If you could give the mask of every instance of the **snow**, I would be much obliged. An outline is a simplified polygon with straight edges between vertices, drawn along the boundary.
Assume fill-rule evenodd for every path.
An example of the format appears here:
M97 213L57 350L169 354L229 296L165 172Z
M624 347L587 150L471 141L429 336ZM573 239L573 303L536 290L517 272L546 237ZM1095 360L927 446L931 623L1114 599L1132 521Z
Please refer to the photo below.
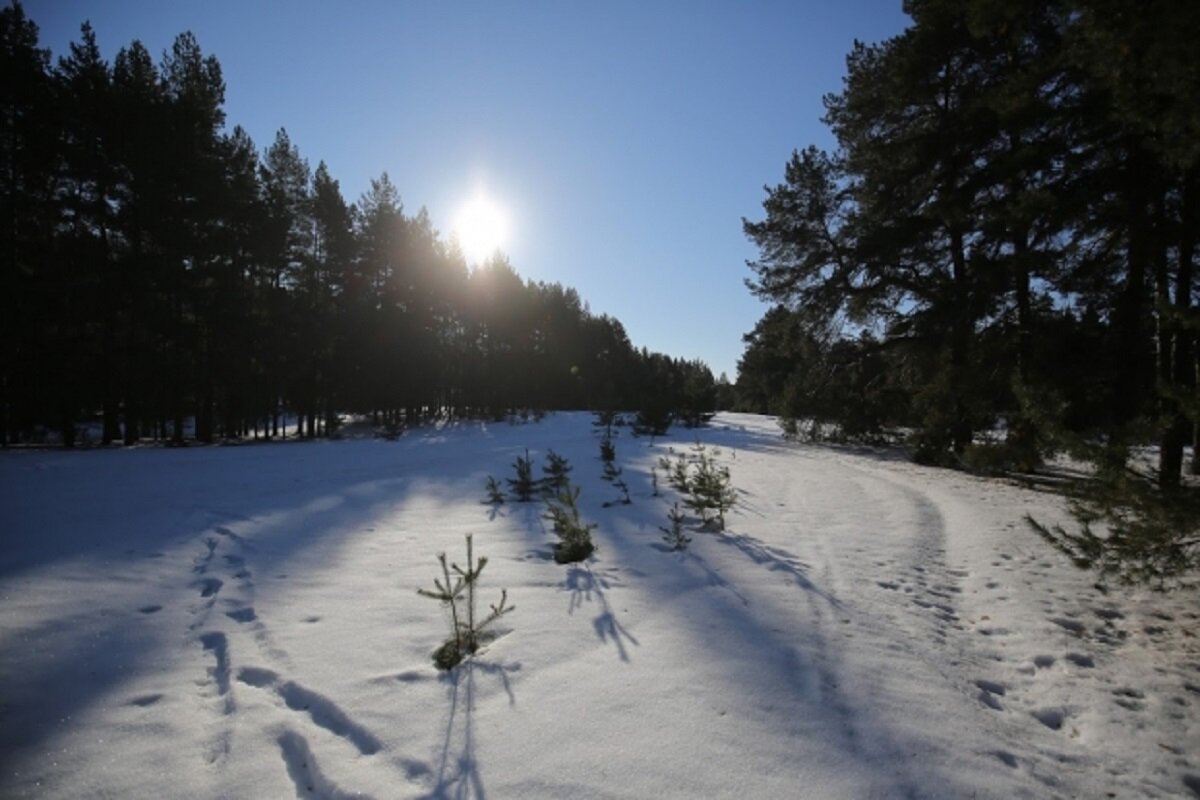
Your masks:
M603 507L618 491L604 481L588 414L556 414L537 424L467 424L410 432L399 441L355 440L176 449L5 452L0 454L0 791L3 797L845 797L1200 797L1200 602L1195 588L1168 595L1116 587L1103 591L1044 545L1021 519L1027 511L1045 523L1068 523L1064 502L1056 495L908 463L892 452L785 443L771 418L724 414L709 428L652 441L622 432L615 445L634 504ZM557 566L540 504L483 505L486 477L506 478L527 446L540 463L550 448L570 459L599 551L584 564ZM668 552L659 529L676 494L651 497L650 470L669 449L685 453L695 437L718 448L740 496L724 533L694 531L687 551ZM444 610L415 589L432 587L438 551L462 562L467 532L489 562L480 580L482 608L507 591L515 610L498 621L500 637L451 673L438 672L430 658L448 631Z

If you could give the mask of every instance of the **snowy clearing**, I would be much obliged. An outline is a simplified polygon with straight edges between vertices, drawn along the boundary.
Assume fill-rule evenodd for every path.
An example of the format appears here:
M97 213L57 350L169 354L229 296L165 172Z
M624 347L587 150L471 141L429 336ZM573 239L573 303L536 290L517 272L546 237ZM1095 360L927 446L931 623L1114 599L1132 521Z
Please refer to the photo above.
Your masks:
M634 503L605 507L618 492L603 480L590 414L557 414L536 425L472 424L406 434L400 441L354 440L206 448L0 452L0 797L740 797L1195 797L1200 788L1200 592L1101 591L1043 544L1021 519L1027 511L1046 523L1069 521L1060 497L912 464L891 453L784 443L772 419L726 413L698 438L718 447L740 496L725 533L695 533L688 551L668 552L659 532L675 494L660 473L661 497L651 497L651 469L669 449L685 453L698 432L679 430L652 443L622 429L615 448ZM583 565L555 565L542 503L484 505L486 477L508 478L526 446L541 464L549 447L570 459L599 551ZM499 621L501 636L450 674L435 670L430 657L448 633L444 610L415 590L433 586L439 550L461 562L466 532L489 561L479 587L484 608L505 588L516 610Z

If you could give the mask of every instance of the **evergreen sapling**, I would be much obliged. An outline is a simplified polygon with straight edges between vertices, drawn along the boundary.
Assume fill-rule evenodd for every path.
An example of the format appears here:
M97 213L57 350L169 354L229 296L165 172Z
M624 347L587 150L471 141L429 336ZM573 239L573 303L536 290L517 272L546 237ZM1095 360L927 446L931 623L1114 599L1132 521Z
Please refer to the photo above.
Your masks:
M442 571L442 578L434 580L435 590L417 589L419 594L439 601L449 607L451 622L451 636L434 654L434 662L440 669L449 670L459 663L468 655L475 653L486 640L485 629L501 616L516 608L507 604L507 590L503 589L498 603L489 606L490 614L480 621L476 617L476 583L488 559L481 556L477 563L473 556L473 538L471 534L466 534L467 565L466 570L453 563L448 565L445 552L437 555Z
M547 454L548 463L543 467L542 492L546 495L556 495L568 488L570 484L569 473L573 470L568 460L558 454L551 449Z
M618 477L612 481L613 486L621 492L621 496L618 500L612 501L606 501L602 506L606 508L618 505L630 505L632 502L629 492L629 487L623 478Z
M554 547L554 556L557 563L563 564L581 561L587 558L596 548L591 539L591 530L595 528L596 524L586 524L581 520L577 503L580 492L578 487L569 487L552 498L546 500L547 510L545 518L551 522L554 531L560 540Z
M678 502L676 502L668 513L668 519L670 527L659 526L664 535L664 540L671 549L677 551L685 549L691 538L684 533L683 523L685 519L684 514L680 511Z
M524 458L518 456L514 464L516 479L508 479L509 486L519 502L528 502L532 500L536 489L535 481L532 476L532 462L530 458L528 449L526 449Z
M615 460L615 446L611 438L607 435L600 441L600 457L603 462L610 463Z
M493 476L489 475L487 480L486 489L488 496L485 503L495 505L504 504L505 498L498 481Z

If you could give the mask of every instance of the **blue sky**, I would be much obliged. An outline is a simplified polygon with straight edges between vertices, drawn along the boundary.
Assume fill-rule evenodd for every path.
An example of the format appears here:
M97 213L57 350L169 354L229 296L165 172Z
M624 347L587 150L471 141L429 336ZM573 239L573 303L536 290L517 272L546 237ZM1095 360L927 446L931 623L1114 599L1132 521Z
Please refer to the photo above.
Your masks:
M458 207L482 185L512 218L507 254L522 277L573 285L594 311L620 318L636 346L705 361L734 380L742 340L767 308L745 290L746 261L757 253L742 233L741 218L760 219L764 184L778 184L792 149L832 143L820 119L822 94L839 90L852 40L877 41L898 33L908 24L899 0L755 3L713 2L268 2L264 0L26 0L25 7L55 57L64 53L88 18L107 57L137 38L157 57L182 30L195 33L204 52L218 57L225 76L227 125L241 124L264 149L282 126L313 167L323 159L352 203L382 171L388 171L410 213L427 206L436 228L448 232Z

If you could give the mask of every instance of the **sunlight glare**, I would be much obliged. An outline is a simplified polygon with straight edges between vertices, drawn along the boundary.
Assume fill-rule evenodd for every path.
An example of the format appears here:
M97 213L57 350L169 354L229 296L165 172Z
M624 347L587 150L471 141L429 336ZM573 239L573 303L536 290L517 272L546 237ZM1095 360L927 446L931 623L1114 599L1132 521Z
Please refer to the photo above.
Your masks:
M504 210L486 194L480 191L462 206L456 216L453 231L469 264L479 264L507 243L508 229L508 218Z

